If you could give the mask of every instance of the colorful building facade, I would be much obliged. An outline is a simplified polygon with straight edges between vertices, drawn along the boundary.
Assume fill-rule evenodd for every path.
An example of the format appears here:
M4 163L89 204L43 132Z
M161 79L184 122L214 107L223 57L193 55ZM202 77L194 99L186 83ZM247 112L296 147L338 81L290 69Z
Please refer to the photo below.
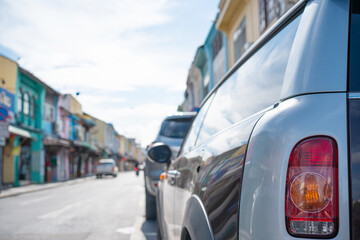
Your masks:
M2 187L22 186L33 183L55 182L94 175L96 161L101 158L113 158L122 166L121 170L129 170L125 166L128 161L139 161L134 157L139 156L135 139L129 139L119 134L111 123L105 122L82 112L82 105L75 97L69 94L62 94L53 89L30 72L21 67L13 60L5 56L0 55L0 128L6 129L4 137L0 134L0 147L3 151L2 158L0 162L0 183Z

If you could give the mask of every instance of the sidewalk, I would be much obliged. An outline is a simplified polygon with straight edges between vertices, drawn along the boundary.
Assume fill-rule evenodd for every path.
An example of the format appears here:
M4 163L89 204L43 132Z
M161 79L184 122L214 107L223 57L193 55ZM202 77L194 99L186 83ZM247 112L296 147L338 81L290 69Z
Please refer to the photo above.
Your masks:
M10 188L5 190L0 191L0 198L16 196L19 195L32 192L40 191L44 190L58 187L66 185L70 185L84 182L94 180L96 176L91 176L83 178L75 179L63 182L46 183L42 184L32 184L24 186Z

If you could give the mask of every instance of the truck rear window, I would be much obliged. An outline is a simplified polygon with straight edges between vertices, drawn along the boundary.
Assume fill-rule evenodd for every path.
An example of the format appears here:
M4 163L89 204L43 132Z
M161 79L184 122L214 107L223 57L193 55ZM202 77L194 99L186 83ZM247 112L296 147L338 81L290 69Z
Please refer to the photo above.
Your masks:
M99 163L98 165L106 166L109 165L115 165L112 163Z
M160 132L160 135L163 136L171 138L184 138L191 124L193 118L180 118L178 119L171 119L165 120L162 124Z

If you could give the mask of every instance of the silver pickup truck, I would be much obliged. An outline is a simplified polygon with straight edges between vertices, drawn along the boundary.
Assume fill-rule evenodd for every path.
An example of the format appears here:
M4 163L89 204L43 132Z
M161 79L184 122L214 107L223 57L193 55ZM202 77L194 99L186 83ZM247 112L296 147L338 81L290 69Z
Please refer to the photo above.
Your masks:
M96 166L96 177L99 178L100 178L104 175L112 175L113 177L117 177L118 167L116 166L116 162L112 159L101 159Z

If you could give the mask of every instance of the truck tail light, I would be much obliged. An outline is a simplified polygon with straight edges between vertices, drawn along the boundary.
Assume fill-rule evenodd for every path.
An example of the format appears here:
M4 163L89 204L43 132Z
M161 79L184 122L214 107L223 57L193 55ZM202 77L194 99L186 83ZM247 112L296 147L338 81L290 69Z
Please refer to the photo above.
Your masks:
M312 137L301 141L294 147L290 156L287 173L286 186L285 213L287 229L290 235L301 237L333 237L337 234L338 228L338 159L337 146L335 140L329 137Z

